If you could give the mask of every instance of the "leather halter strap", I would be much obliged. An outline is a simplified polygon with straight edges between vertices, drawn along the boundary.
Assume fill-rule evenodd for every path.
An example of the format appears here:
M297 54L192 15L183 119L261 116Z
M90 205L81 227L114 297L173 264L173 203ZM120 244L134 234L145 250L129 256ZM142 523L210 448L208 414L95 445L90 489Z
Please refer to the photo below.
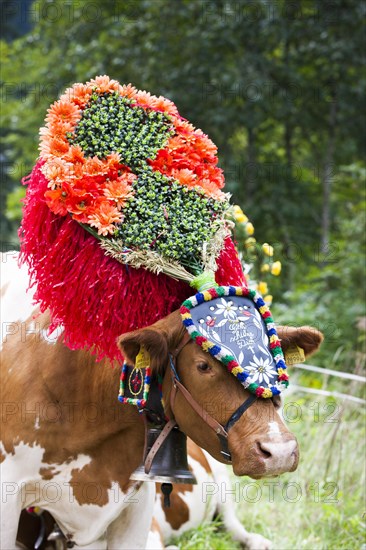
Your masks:
M219 439L221 447L221 454L227 461L231 461L231 454L228 447L228 432L241 417L245 412L256 400L257 396L253 394L242 403L231 416L224 426L217 421L209 414L203 408L192 396L185 386L180 381L176 368L176 363L177 357L186 344L193 341L188 333L186 333L178 346L170 356L170 364L172 375L172 387L170 399L171 408L173 413L176 395L179 390L189 404L210 428L214 430Z

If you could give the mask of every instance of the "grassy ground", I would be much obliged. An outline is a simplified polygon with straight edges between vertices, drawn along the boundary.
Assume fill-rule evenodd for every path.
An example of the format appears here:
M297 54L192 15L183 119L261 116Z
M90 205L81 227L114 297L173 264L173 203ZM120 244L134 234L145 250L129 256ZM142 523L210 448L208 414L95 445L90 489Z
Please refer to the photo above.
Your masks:
M237 504L238 516L249 531L260 533L273 542L273 549L284 550L322 549L347 550L366 549L365 538L366 517L365 484L365 413L361 405L352 404L322 397L313 396L304 398L304 394L292 392L286 399L287 406L285 411L289 427L297 436L301 452L300 464L297 471L271 480L257 482L248 478L233 479L234 484L239 482ZM176 541L182 550L202 549L231 550L238 547L227 533L221 531L218 525L211 524L186 534ZM307 375L296 372L296 384L319 386L320 381L313 377L306 380ZM332 388L345 393L357 393L358 388L348 386L343 382L336 382Z

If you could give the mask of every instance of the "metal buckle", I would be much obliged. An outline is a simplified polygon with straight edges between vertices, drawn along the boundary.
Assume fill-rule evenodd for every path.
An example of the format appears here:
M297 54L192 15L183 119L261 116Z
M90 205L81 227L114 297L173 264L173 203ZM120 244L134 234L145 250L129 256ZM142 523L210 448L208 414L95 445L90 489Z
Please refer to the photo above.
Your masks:
M231 456L230 452L227 452L221 449L220 454L221 452L221 454L225 459L226 460L229 462L231 462Z
M231 456L231 454L228 448L228 441L227 437L217 433L221 446L220 454L229 462L231 462L232 461Z

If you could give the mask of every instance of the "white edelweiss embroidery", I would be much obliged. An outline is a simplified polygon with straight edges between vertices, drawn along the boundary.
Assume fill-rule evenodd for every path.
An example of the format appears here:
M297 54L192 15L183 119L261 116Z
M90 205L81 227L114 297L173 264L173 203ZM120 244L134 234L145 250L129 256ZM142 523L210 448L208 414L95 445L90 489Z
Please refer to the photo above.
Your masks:
M262 357L258 358L254 356L253 359L255 361L250 361L250 362L247 368L249 371L251 382L256 382L260 384L264 382L268 385L270 382L270 378L273 378L277 373L274 367L270 362L270 359L263 359Z
M223 298L221 298L221 304L217 304L215 314L220 315L224 315L224 318L230 320L236 320L237 316L236 312L238 309L238 307L234 305L232 301L227 301Z

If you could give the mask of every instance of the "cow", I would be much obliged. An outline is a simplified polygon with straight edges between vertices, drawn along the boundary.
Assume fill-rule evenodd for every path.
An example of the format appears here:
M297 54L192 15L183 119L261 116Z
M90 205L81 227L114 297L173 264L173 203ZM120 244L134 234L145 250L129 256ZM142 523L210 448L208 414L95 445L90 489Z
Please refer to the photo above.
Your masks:
M1 383L2 423L0 453L2 488L1 511L1 549L8 550L14 548L21 509L36 505L50 512L65 535L70 547L98 550L103 549L145 548L152 518L155 490L153 483L130 480L131 475L142 460L145 437L145 424L136 407L121 405L115 397L119 385L120 369L104 360L98 363L88 350L71 350L63 344L59 334L49 333L50 317L48 311L40 314L34 304L26 265L19 268L17 255L7 253L2 263L2 340ZM229 432L228 443L233 471L238 476L247 475L257 479L296 470L299 454L296 438L288 431L277 411L279 404L278 399L257 399ZM218 461L224 462L218 437L179 391L171 406L172 378L168 367L169 353L177 348L186 332L178 310L151 326L124 334L119 339L119 345L126 359L133 364L142 345L149 352L152 372L163 373L162 389L166 416L175 419L181 430ZM176 359L176 367L182 383L203 410L209 406L215 421L224 424L250 394L223 365L201 349L192 341L181 349ZM294 328L278 327L284 350L294 344L301 346L307 356L317 350L322 340L321 333L309 327Z

